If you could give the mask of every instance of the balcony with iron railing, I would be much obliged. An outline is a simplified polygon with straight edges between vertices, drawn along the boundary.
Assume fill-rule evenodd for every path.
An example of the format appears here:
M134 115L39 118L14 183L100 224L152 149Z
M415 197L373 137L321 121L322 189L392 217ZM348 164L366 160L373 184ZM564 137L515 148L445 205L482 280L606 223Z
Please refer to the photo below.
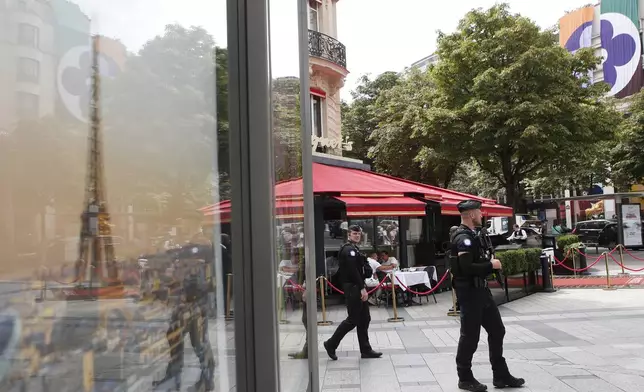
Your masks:
M323 59L333 63L345 69L346 69L346 46L336 39L325 34L310 29L308 36L309 40L308 44L309 54L311 56Z

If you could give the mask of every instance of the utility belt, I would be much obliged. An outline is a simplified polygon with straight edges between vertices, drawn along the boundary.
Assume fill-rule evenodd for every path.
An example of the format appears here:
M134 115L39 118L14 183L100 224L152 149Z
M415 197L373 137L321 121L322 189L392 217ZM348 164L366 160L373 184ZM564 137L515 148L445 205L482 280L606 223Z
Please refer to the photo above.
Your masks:
M483 288L488 288L488 282L486 278L478 277L454 277L454 286L466 287Z

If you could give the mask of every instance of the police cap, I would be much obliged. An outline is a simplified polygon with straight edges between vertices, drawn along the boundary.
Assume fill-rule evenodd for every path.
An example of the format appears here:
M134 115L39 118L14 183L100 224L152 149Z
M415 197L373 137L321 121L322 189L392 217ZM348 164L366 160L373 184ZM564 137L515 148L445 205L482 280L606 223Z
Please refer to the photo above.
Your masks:
M358 225L352 225L349 227L349 231L354 232L360 232L361 234L362 230L361 227Z
M461 213L472 210L481 209L481 202L474 200L465 200L458 203L457 206L458 211Z

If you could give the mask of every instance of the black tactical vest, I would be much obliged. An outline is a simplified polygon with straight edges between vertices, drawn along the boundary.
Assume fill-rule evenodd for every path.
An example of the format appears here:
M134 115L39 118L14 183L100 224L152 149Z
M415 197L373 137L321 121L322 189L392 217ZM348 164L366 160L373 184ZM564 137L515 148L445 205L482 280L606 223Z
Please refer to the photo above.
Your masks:
M460 267L459 262L457 244L456 240L466 236L470 239L472 237L470 229L461 225L453 234L450 240L451 243L449 259L451 272L455 278L460 277L466 277ZM472 240L472 244L471 251L474 262L478 262L481 255L480 251L481 247L478 236L475 236Z

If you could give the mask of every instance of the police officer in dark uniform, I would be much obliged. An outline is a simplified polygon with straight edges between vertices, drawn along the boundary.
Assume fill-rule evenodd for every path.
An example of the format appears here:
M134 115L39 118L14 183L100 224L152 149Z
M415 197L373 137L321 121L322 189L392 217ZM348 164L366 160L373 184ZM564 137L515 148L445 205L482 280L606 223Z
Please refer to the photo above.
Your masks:
M347 333L356 328L362 358L379 358L383 354L373 350L369 342L368 329L371 319L365 282L366 278L372 276L373 272L369 266L366 256L361 253L357 246L361 239L362 231L358 225L352 225L348 230L349 241L340 248L339 255L339 267L338 274L342 283L348 313L348 317L340 324L331 338L323 343L325 349L329 357L333 360L337 360L336 350L342 340Z
M450 265L454 279L453 283L460 306L460 318L461 322L460 335L456 358L457 371L459 379L458 387L463 390L478 392L487 391L487 386L480 383L474 378L471 368L473 355L476 351L480 336L480 329L482 325L488 334L489 355L493 373L493 385L498 388L510 387L519 388L526 382L522 379L513 377L510 373L503 355L503 342L505 330L499 311L488 287L486 277L502 267L499 259L486 260L480 236L475 232L475 228L482 225L481 203L474 200L467 200L459 203L457 207L461 215L461 224L451 237L451 248Z
M170 359L166 369L166 374L162 380L153 382L153 386L156 387L170 380L174 380L176 391L181 390L182 369L184 362L184 335L189 334L191 344L200 363L201 370L200 377L194 385L189 388L191 392L214 391L214 372L215 362L208 336L207 283L205 279L205 264L203 260L184 260L189 269L180 282L175 282L179 287L171 315L170 324L166 335L170 350Z

